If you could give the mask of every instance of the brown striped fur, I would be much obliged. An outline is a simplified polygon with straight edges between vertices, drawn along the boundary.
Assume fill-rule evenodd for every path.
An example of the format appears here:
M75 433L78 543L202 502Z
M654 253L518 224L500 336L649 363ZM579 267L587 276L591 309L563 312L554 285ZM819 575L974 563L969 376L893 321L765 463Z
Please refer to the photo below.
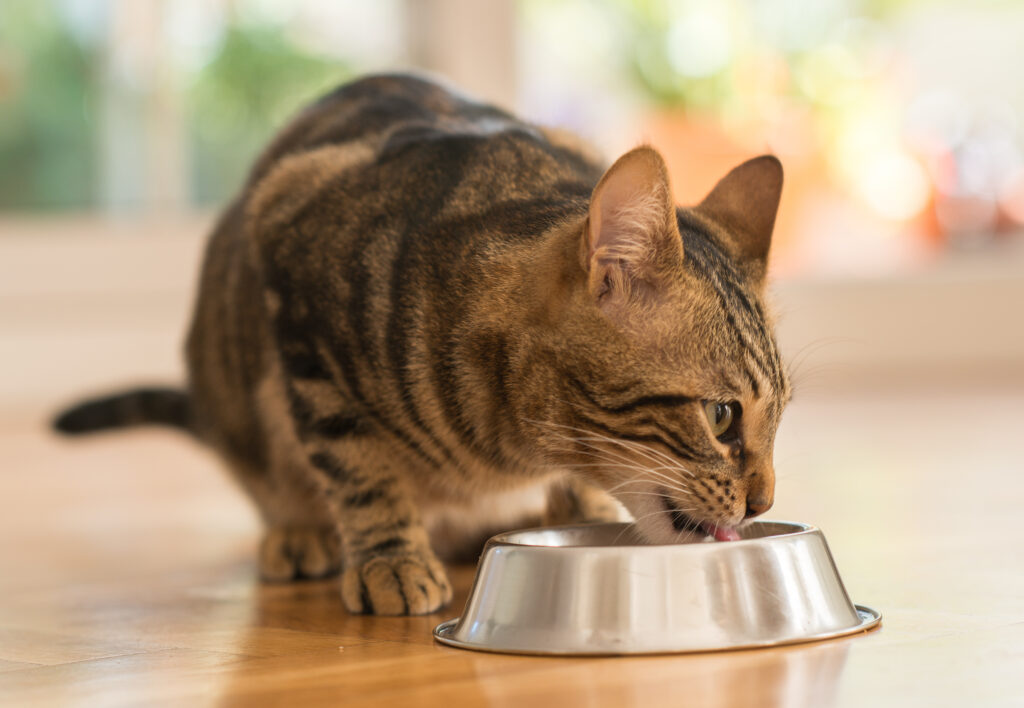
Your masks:
M663 162L652 147L634 149L607 170L571 136L534 127L495 108L473 102L429 81L405 76L375 76L342 87L301 113L260 157L241 196L224 214L209 244L187 352L193 430L223 454L259 507L269 529L260 554L263 574L272 579L322 576L343 568L342 594L349 611L388 614L429 613L449 601L452 593L436 551L460 548L475 534L520 523L526 511L552 521L608 519L622 513L608 491L637 518L643 533L653 542L672 542L697 523L733 526L772 503L772 438L790 392L762 300L764 267L781 184L781 168L773 157L758 158L735 169L697 208L675 208ZM723 443L711 436L704 401L738 401L743 407L738 439Z

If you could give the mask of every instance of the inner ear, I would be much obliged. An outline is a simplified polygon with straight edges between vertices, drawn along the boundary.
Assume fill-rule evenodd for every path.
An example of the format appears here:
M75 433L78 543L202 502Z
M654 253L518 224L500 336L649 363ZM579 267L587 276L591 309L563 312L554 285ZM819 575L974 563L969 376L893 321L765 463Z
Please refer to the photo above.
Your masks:
M590 204L585 240L584 257L588 271L588 283L591 293L599 299L612 295L627 296L643 285L654 285L665 270L682 259L682 248L668 176L664 161L654 149L644 146L635 149L620 157L606 172L595 189Z
M755 270L763 274L766 263L783 184L783 172L781 164L777 158L771 155L764 155L742 163L722 178L695 210L723 227L732 250L737 257L755 266Z

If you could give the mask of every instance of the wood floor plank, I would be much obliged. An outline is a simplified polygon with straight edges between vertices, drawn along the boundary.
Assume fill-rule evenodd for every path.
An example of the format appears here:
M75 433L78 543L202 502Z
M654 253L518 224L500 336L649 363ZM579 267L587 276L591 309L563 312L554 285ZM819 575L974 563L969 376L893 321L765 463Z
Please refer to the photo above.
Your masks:
M140 645L133 643L112 643L97 637L71 636L57 632L32 629L0 627L0 660L40 665L50 665L123 655L140 651Z
M0 672L26 669L31 668L36 668L43 665L26 662L11 661L0 659Z
M222 668L245 661L243 657L228 654L181 649L168 649L154 652L143 652L114 657L75 662L0 673L0 695L5 705L38 707L79 705L84 706L102 706L181 705L182 687L188 691L191 705L216 705ZM198 686L202 689L194 691L188 690Z

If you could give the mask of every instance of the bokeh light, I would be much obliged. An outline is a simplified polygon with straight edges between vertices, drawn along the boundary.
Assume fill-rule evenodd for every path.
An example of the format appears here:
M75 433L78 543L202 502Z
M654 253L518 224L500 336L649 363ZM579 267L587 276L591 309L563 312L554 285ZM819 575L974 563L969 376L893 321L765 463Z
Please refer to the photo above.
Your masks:
M880 215L888 219L900 221L910 220L921 212L927 205L929 196L929 186L927 173L914 158L903 152L894 151L878 153L867 160L858 180L858 190L870 207Z
M709 77L723 70L731 63L733 56L732 38L729 19L721 4L709 4L698 6L673 19L665 37L666 49L670 66L682 76L693 78Z

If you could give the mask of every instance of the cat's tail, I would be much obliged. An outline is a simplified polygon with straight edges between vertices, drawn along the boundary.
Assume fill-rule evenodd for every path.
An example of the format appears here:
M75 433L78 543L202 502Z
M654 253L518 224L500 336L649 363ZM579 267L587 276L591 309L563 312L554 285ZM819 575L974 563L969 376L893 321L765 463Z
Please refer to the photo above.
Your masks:
M167 388L147 388L134 389L81 402L63 411L53 420L52 425L55 430L65 434L76 435L144 424L163 424L192 431L192 416L190 398L184 390Z

